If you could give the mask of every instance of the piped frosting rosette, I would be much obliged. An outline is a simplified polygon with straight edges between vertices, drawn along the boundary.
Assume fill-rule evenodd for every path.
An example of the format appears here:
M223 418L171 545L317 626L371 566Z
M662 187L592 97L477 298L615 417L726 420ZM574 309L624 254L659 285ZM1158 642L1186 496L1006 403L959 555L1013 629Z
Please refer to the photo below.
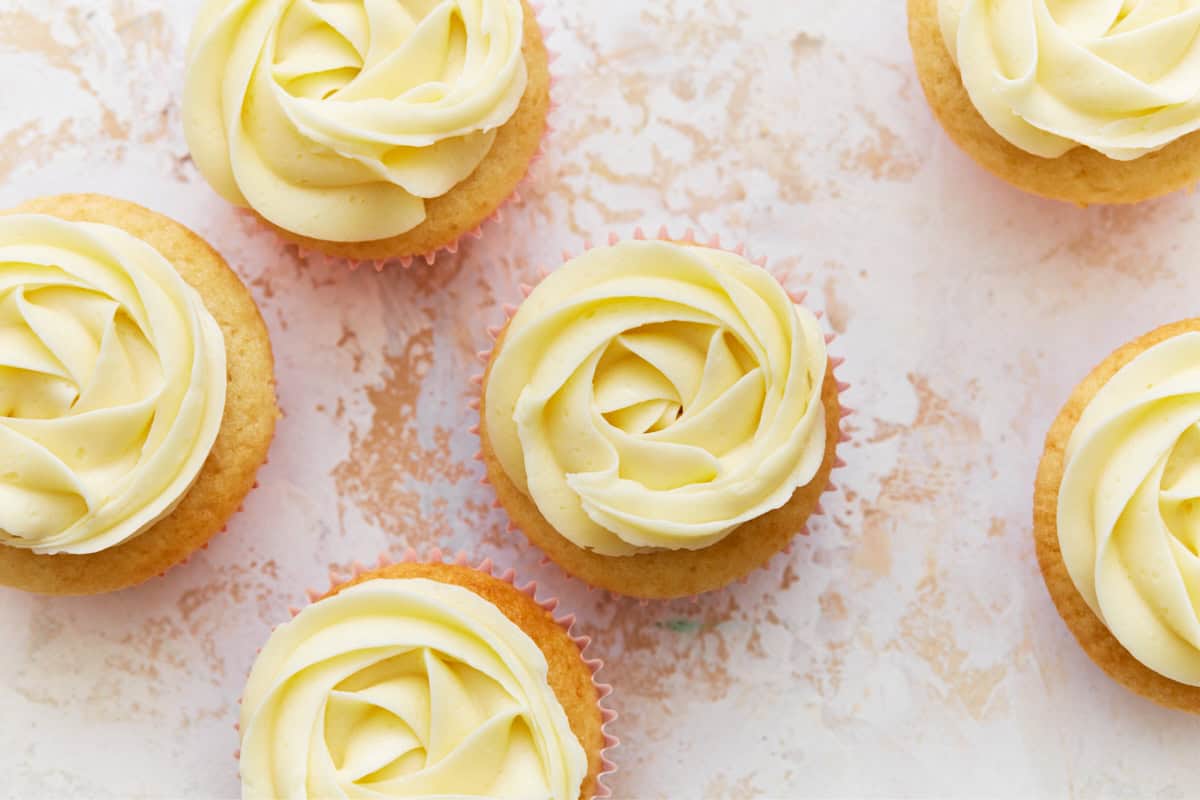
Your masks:
M528 297L508 325L488 373L485 405L486 434L506 474L559 533L579 546L603 555L621 556L656 550L699 550L720 541L740 525L783 505L816 475L824 457L826 432L821 394L827 367L826 343L813 314L794 304L772 275L735 254L705 247L667 242L630 242L590 251L547 277Z
M548 681L548 661L533 640L496 607L467 588L422 578L377 578L349 587L300 611L292 621L278 628L260 654L247 684L241 713L243 797L275 800L487 797L516 800L577 800L587 771L587 757Z
M195 481L221 426L226 390L226 357L222 333L196 293L158 251L120 229L100 224L71 222L39 215L0 216L0 454L0 544L46 554L90 554L112 547L136 536L175 508Z
M189 48L184 118L188 144L199 169L221 195L236 205L250 208L278 227L309 238L332 242L364 242L389 238L410 231L425 220L425 200L443 195L475 171L491 149L497 130L514 115L526 87L527 74L522 52L524 10L520 0L422 0L317 2L313 0L207 0L196 22Z
M938 13L944 41L959 68L964 85L978 111L993 129L1015 146L1034 155L1053 159L1082 144L1116 160L1134 160L1200 128L1200 4L1189 1L1125 0L1095 0L1091 2L1065 2L1059 0L938 0Z
M1200 685L1200 531L1200 333L1186 333L1154 345L1124 367L1099 390L1083 412L1067 445L1057 515L1060 548L1072 581L1094 613L1136 659L1159 674L1188 685Z

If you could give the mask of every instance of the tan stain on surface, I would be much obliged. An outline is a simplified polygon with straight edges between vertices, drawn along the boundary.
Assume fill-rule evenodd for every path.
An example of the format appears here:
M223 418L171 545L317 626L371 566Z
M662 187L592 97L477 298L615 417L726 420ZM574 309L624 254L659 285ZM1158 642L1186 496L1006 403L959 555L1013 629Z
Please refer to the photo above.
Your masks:
M881 479L879 493L874 497L860 499L861 534L854 546L853 565L875 579L891 574L893 538L905 541L922 532L901 529L905 517L930 518L928 513L909 513L934 507L942 496L954 486L958 478L953 468L943 463L939 454L939 438L961 443L979 441L982 436L978 421L956 410L945 396L933 390L927 378L911 373L907 379L917 398L918 407L912 425L899 425L876 420L876 433L869 439L874 444L903 435L902 455L897 466Z
M829 640L819 645L817 654L810 669L802 677L811 684L816 694L823 698L833 698L841 691L845 677L847 654L852 642L841 640Z
M55 27L49 22L26 11L0 9L0 51L36 56L45 67L70 74L81 89L95 100L98 116L89 120L88 109L74 110L51 131L35 120L6 132L0 140L0 181L9 178L18 168L35 169L49 162L58 152L75 147L94 149L98 143L112 147L117 158L123 155L122 147L139 131L138 144L146 145L164 140L174 132L169 108L136 107L132 116L126 118L107 102L108 96L96 82L94 60L98 48L68 44L55 36ZM162 68L172 68L177 44L163 11L139 9L131 2L116 2L112 11L118 46L114 52L105 53L102 68L130 79L129 95L141 101L145 97L138 87L145 77L136 67L135 55ZM92 17L69 10L56 16L56 24L64 26L86 43L99 43L106 39L92 27ZM89 131L94 124L98 137Z
M67 71L78 77L81 81L86 80L82 74L82 68L75 63L75 58L81 53L79 49L63 43L54 36L51 24L28 12L19 10L0 10L0 50L15 52L37 53L49 67Z
M174 32L161 9L146 9L142 4L126 0L114 3L113 12L115 28L126 52L130 53L140 49L150 58L164 64L172 64L177 50Z
M869 573L876 577L886 577L892 572L891 541L887 531L885 515L877 508L870 508L864 514L863 535L855 551L852 563L856 569Z
M746 775L739 778L731 778L723 774L709 781L704 793L703 800L753 800L764 796L762 789L757 786L754 775Z
M819 600L822 612L825 617L835 621L843 621L848 617L845 601L841 594L832 590L828 590L820 596Z
M432 329L426 328L409 336L400 354L386 356L383 382L366 388L366 399L372 410L370 424L363 430L356 426L350 432L350 455L331 471L341 499L354 502L370 522L393 535L402 537L408 545L422 547L435 545L451 532L453 521L461 509L449 509L445 498L433 498L425 510L427 493L422 487L437 483L456 483L471 477L472 469L451 453L449 440L454 431L438 425L428 429L433 446L425 446L416 420L422 385L434 358Z
M907 377L918 404L912 423L899 437L900 451L896 466L883 478L876 498L861 500L863 535L855 546L854 564L868 576L871 585L882 578L893 580L894 566L882 554L891 543L910 552L925 552L924 574L911 589L901 581L897 588L906 598L897 636L883 645L883 652L918 659L930 677L920 683L938 702L955 704L975 721L1002 710L996 693L1022 656L1020 650L1004 654L1000 659L973 659L970 646L958 643L964 616L972 619L971 629L986 630L1002 610L985 607L974 595L972 587L944 576L938 560L942 538L958 537L966 547L972 536L980 543L1004 535L1004 521L995 517L975 531L946 522L963 516L955 490L965 478L962 454L975 452L984 437L978 419L960 408L926 376L911 374ZM987 470L987 456L970 468Z
M800 69L802 63L824 47L826 41L821 37L802 31L791 37L790 48L793 69Z
M36 168L48 162L60 148L69 145L75 140L74 120L68 119L61 122L55 130L47 134L37 122L31 121L13 129L0 138L0 181L7 180L19 167Z
M1176 198L1170 198L1127 206L1101 206L1087 210L1085 224L1076 226L1070 237L1060 241L1044 253L1039 260L1042 265L1065 259L1072 267L1078 284L1085 287L1093 281L1098 270L1111 270L1144 286L1149 286L1172 277L1166 263L1165 251L1150 245L1154 224Z
M843 300L839 293L840 280L835 275L829 275L825 280L823 288L826 314L830 325L834 332L839 334L844 333L851 318L852 312L849 304Z
M877 181L910 181L922 167L921 160L900 136L884 124L873 111L859 107L859 112L871 131L870 137L843 152L840 161L842 168L847 171L868 176Z
M761 630L770 624L743 610L731 593L721 591L694 604L683 601L642 607L637 601L609 596L601 608L606 622L592 625L589 632L603 646L610 675L620 675L622 683L638 702L626 704L621 713L650 740L668 737L673 717L668 705L684 680L693 696L714 702L724 699L739 679L730 666L742 657L769 658L761 642Z
M931 562L927 567L927 573L918 586L918 596L901 620L902 642L890 646L914 653L929 667L936 681L928 686L942 701L951 700L960 704L973 719L982 720L988 711L995 691L1008 673L1009 661L976 667L970 663L970 652L956 643L955 610L950 605L935 565Z

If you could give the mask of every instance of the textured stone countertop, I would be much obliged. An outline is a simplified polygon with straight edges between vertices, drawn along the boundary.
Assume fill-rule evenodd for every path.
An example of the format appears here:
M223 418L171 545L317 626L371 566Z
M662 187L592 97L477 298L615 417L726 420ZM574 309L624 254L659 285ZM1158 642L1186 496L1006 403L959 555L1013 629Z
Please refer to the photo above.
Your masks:
M356 272L304 261L212 193L188 158L179 119L183 49L198 0L0 0L0 207L49 192L101 191L133 199L179 219L213 242L251 286L274 336L283 419L258 488L224 537L187 565L138 589L87 600L48 600L0 590L0 797L226 800L238 796L234 709L256 649L331 566L434 545L497 558L577 610L617 691L620 772L609 781L621 800L793 798L1186 798L1200 793L1194 762L1200 720L1151 706L1109 681L1077 647L1052 607L1038 573L1029 527L1032 482L1044 432L1072 385L1114 347L1160 323L1197 313L1197 199L1185 194L1131 208L1083 210L1027 197L986 176L952 146L929 115L910 63L901 1L744 0L549 0L542 16L559 57L553 131L520 205L436 266ZM584 589L508 535L476 462L470 380L486 331L541 266L556 266L563 251L640 225L696 229L746 243L826 312L857 410L843 472L810 536L743 585L691 602L644 605Z

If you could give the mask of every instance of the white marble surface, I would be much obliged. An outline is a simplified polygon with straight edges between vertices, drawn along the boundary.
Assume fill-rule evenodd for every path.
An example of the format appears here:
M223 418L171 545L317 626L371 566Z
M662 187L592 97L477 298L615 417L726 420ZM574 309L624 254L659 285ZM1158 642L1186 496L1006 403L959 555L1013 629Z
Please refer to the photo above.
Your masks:
M188 565L137 589L96 599L50 600L0 590L0 798L236 798L235 706L256 648L330 565L433 544L493 556L560 595L597 641L620 711L620 771L610 782L617 798L1185 798L1200 795L1194 757L1200 721L1144 703L1105 678L1079 650L1050 604L1033 558L1029 504L1042 434L1073 384L1112 348L1157 324L1196 313L1197 199L1180 195L1134 208L1081 210L1026 197L983 174L950 144L929 115L911 68L900 1L734 0L549 0L543 15L559 58L555 128L522 206L434 268L353 273L303 262L209 191L186 156L179 109L183 45L199 0L0 0L0 207L42 194L87 190L123 195L180 219L214 243L252 286L272 330L285 412L262 483L224 537ZM642 606L584 590L507 534L480 475L467 405L474 354L522 282L589 238L665 223L746 241L828 312L858 410L839 488L807 540L745 584L698 601Z

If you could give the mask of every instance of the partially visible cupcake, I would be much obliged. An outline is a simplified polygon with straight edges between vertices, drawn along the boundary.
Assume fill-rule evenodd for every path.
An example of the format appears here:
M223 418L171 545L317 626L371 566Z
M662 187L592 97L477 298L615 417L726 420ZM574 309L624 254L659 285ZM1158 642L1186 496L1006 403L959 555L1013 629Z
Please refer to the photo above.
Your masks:
M738 254L697 244L666 241L634 241L591 250L548 276L529 294L496 342L483 382L480 433L488 476L516 527L568 572L597 587L648 599L688 596L720 588L760 568L804 530L835 465L841 415L836 379L817 317L794 302L774 277Z
M982 166L1026 192L1080 204L1133 203L1197 184L1200 175L1200 18L1188 4L1140 2L1047 3L1042 0L1017 0L1001 3L984 0L909 0L909 32L919 78L937 118L954 141Z
M264 800L347 797L587 800L604 792L598 779L605 767L605 718L593 672L568 630L529 594L492 575L487 565L472 570L461 557L454 565L439 562L410 562L384 566L336 587L275 630L257 658L244 692L240 720L243 799Z
M0 584L45 594L97 594L137 584L162 573L208 543L240 506L266 457L277 415L271 349L266 328L249 291L209 245L177 222L130 203L94 194L42 198L0 215L0 453Z
M549 107L549 63L535 15L526 0L448 0L424 3L349 1L337 3L277 2L265 0L206 0L196 21L188 50L184 111L185 132L195 164L220 195L237 206L251 209L286 239L306 248L357 261L429 256L479 228L513 194L540 147Z
M1200 714L1200 429L1200 318L1159 328L1114 352L1075 390L1049 432L1037 479L1034 519L1037 553L1048 590L1066 623L1090 657L1113 678L1135 692L1165 706Z

